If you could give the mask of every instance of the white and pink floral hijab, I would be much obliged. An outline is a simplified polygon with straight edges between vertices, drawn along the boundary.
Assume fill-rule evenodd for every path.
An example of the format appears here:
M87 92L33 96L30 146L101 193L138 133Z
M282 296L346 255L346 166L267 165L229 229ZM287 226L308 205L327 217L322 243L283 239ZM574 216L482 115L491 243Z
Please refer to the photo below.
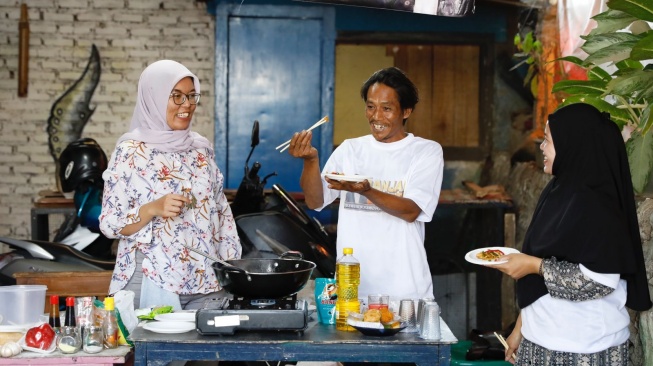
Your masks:
M135 109L131 121L130 130L119 138L117 143L127 140L141 141L162 151L171 152L187 151L191 149L206 148L212 149L211 143L204 137L197 133L190 130L190 126L185 130L172 130L168 125L166 119L166 112L171 91L180 80L186 77L191 77L195 87L195 92L200 93L200 84L198 78L184 66L176 61L168 60L160 60L149 65L142 73L139 80Z

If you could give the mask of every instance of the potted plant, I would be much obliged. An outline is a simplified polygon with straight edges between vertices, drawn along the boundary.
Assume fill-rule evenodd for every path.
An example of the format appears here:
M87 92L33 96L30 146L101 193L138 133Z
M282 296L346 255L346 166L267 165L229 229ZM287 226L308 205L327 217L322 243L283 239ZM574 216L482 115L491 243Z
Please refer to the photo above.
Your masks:
M646 60L653 60L653 32L647 22L653 22L653 2L649 0L608 0L608 10L593 17L598 25L587 35L582 37L585 41L582 48L589 56L584 60L571 56L559 59L581 66L587 70L587 80L563 80L556 83L551 91L562 93L565 98L559 107L574 103L582 102L590 104L602 111L610 113L612 120L619 125L624 136L631 172L633 186L636 193L642 193L648 184L653 170L653 132L650 131L653 124L653 64L645 65ZM627 28L630 32L621 31Z

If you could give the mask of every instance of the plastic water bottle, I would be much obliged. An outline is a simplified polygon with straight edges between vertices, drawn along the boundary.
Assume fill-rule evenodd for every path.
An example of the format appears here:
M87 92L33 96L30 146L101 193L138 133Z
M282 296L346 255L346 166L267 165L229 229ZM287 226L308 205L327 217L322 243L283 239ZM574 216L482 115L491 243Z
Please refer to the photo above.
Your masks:
M336 304L336 329L343 331L355 331L357 330L347 324L347 317L350 312L360 312L360 303L358 299L358 287L360 283L360 264L357 259L353 256L353 248L344 248L342 257L337 261L336 270L337 299Z

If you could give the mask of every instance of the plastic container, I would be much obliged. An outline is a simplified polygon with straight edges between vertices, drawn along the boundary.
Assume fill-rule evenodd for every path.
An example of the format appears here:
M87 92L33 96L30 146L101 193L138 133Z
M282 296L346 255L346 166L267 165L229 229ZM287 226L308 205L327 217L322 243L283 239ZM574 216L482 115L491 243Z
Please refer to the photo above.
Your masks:
M358 297L358 287L360 283L360 264L357 259L353 256L353 248L344 248L342 257L337 261L336 266L337 302L336 303L336 329L342 331L348 331L355 332L358 330L347 324L347 317L350 312L360 313L360 303Z
M0 315L0 325L32 325L38 322L44 311L47 286L43 285L13 285L11 286L0 286Z

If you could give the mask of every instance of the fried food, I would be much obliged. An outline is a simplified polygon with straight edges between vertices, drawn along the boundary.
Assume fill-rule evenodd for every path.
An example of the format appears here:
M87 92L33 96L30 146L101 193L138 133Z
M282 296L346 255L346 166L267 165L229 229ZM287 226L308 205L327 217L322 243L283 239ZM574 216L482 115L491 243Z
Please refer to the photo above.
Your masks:
M393 321L394 319L394 314L387 308L381 308L380 311L381 314L380 319L381 323L388 323Z
M487 261L495 261L499 258L505 254L500 250L496 249L487 249L489 250L482 251L476 254L476 258Z
M380 322L381 318L381 311L377 309L369 309L363 314L364 318L363 320L366 322Z

